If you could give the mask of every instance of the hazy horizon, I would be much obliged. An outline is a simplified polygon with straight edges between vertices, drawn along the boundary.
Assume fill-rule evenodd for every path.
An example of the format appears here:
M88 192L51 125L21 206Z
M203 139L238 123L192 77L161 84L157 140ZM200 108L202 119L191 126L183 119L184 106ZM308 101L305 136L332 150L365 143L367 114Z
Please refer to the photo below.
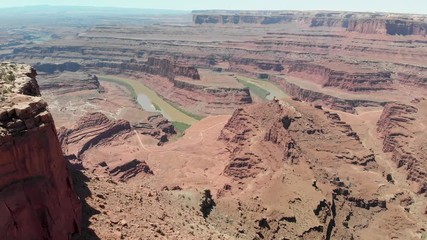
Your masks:
M240 0L217 0L213 1L187 0L174 1L166 0L149 1L145 0L138 1L128 0L94 0L90 1L84 0L27 0L7 1L2 0L0 8L21 7L37 6L41 5L60 6L75 6L98 7L117 7L128 8L151 9L178 10L183 10L187 11L196 10L211 10L215 9L228 10L320 10L343 11L370 12L387 12L404 13L427 14L427 0L409 0L400 2L387 0L366 1L356 0L349 0L345 1L339 0L327 0L323 1L305 0L293 1L295 0L248 0L244 1Z

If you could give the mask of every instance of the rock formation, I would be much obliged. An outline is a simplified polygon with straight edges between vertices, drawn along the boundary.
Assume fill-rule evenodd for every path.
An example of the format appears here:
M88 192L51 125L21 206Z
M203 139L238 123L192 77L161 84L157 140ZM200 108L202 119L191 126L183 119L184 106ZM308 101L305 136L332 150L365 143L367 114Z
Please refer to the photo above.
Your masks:
M307 12L285 11L193 11L193 23L198 24L259 24L263 25L276 24L284 24L292 22L296 22L311 27L326 27L343 28L349 31L353 31L368 34L410 35L420 35L425 36L427 32L427 24L425 16L420 16L416 18L410 18L410 15L400 14L372 13L333 12Z
M90 68L95 67L100 67L110 69L109 72L114 73L120 73L128 71L141 71L150 74L155 75L159 75L167 78L168 80L173 82L177 76L185 77L194 80L200 80L199 73L195 67L180 65L179 63L166 59L150 57L144 62L136 62L132 61L119 63L100 62L93 64L88 64L85 66Z
M294 109L280 104L277 100L266 104L262 104L236 110L220 135L219 139L227 142L227 149L230 153L231 160L225 169L225 173L236 178L244 178L253 176L280 163L297 164L304 156L301 151L301 147L305 147L309 151L328 152L329 158L354 164L366 166L375 166L374 155L363 147L356 133L336 114L324 110L324 116L313 118L303 117ZM348 151L341 151L333 146L344 143L349 144ZM324 141L320 139L334 139L334 141ZM273 162L280 158L280 162Z
M50 75L44 75L39 82L40 88L42 92L45 91L57 95L87 90L96 90L100 91L100 84L98 80L97 76L83 73L79 72L70 74L69 72L63 72L56 75L48 74Z
M408 172L407 179L418 183L418 192L427 195L427 160L425 154L426 146L426 140L422 135L421 137L419 130L424 129L424 123L421 123L426 120L426 111L427 101L423 98L421 99L415 99L411 105L396 103L389 103L385 106L380 119L378 122L378 131L383 138L383 151L387 153L391 153L391 160L395 162L399 168L403 168Z
M118 154L121 156L117 158L112 154L103 157L98 154L91 154L88 158L86 155L91 153L91 150L103 152L107 149L120 152L128 150L120 149L127 146L129 138L134 137L136 133L132 130L129 122L124 120L111 120L102 113L94 112L96 113L89 113L84 116L77 122L73 128L67 129L63 127L59 130L58 135L66 158L74 164L84 168L94 169L92 170L100 169L117 179L122 181L126 181L135 176L141 173L149 174L153 174L146 162L142 160L134 159L126 159L126 154Z
M78 158L82 158L86 150L109 141L114 138L126 138L131 131L130 123L124 120L112 121L108 117L101 113L96 112L94 113L89 113L83 117L76 123L74 128L71 129L61 128L58 134L65 156L75 156Z
M147 123L142 122L137 124L133 125L133 127L143 134L152 136L159 140L158 145L162 145L169 140L169 138L175 134L177 134L176 133L175 129L172 123L170 122L160 114L154 114L147 117Z
M287 70L288 75L300 77L318 82L324 87L334 87L344 89L350 91L374 91L390 89L391 81L391 72L381 72L377 71L371 72L353 72L337 71L324 66L301 62L296 62L291 64L290 64Z
M1 67L16 77L10 81L1 79L0 88L3 98L0 103L0 217L0 231L3 239L67 239L74 233L79 231L81 219L81 206L73 189L73 185L59 144L53 119L47 109L47 104L41 99L37 83L35 79L36 74L35 70L26 65L3 63Z
M253 224L240 219L239 225L244 226L240 233L254 233L257 239L271 239L285 236L290 239L327 239L344 238L348 239L367 238L363 234L367 231L373 234L372 230L376 228L376 219L383 215L391 216L380 224L388 229L392 228L401 229L412 220L396 223L394 219L399 219L401 214L394 211L395 203L400 204L394 199L389 199L367 193L365 187L371 184L373 179L365 180L365 177L380 173L374 153L365 147L356 132L335 113L317 108L312 108L303 103L293 103L293 108L285 102L276 101L255 105L237 110L222 131L219 140L225 142L230 156L230 160L223 173L230 176L236 181L219 192L219 200L238 195L241 200L246 196L258 203L258 207L252 206L249 200L238 202L238 209L242 216L251 215L250 219L258 219ZM386 188L393 192L394 185L385 178L377 180L387 184ZM386 234L399 235L396 231L391 230ZM284 194L277 197L278 192ZM253 188L255 184L259 189Z
M305 89L293 83L289 82L283 78L274 77L270 77L270 81L274 82L283 88L289 95L298 100L317 103L324 105L332 109L352 113L356 113L356 107L376 107L383 106L386 102L380 102L368 100L356 99L345 99L333 96L323 93L314 91L309 89Z

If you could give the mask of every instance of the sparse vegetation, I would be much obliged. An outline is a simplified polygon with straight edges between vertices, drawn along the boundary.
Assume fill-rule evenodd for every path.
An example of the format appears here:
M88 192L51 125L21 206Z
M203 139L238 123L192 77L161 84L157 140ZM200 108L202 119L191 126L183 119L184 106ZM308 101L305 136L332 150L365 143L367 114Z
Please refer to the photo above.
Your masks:
M208 56L207 59L209 65L216 65L217 63L216 58L214 54L212 54Z
M9 74L7 78L8 81L11 82L15 81L16 79L15 75L12 73L13 74Z
M161 111L161 109L156 103L152 102L152 104L157 111Z
M249 88L251 92L262 98L266 100L268 95L271 94L268 91L257 86L256 85L243 80L240 78L238 78L238 81L244 85L244 86Z
M204 218L206 219L209 215L213 209L216 205L215 201L213 200L211 192L209 189L205 189L201 200L200 206L200 210L202 213Z
M173 125L176 130L180 132L183 132L190 127L192 126L190 125L185 123L179 122L172 122Z

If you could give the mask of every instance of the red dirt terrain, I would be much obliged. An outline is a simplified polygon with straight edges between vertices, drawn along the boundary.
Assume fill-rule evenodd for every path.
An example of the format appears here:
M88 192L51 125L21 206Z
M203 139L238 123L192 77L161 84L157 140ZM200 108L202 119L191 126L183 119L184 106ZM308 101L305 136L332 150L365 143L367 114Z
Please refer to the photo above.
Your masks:
M35 70L26 65L2 63L0 75L0 230L9 239L28 239L30 233L38 239L414 239L427 238L427 161L426 157L427 71L426 17L422 15L314 11L306 12L284 11L193 11L192 15L137 17L116 18L86 17L86 26L76 20L35 31L39 26L20 27L12 25L3 33L9 36L0 47L0 58L32 64L40 74L37 83ZM145 111L138 103L136 88L129 84L97 80L102 75L132 80L152 91L170 107L191 118L195 123L190 126L162 113L151 98L155 112ZM279 91L282 97L272 96Z

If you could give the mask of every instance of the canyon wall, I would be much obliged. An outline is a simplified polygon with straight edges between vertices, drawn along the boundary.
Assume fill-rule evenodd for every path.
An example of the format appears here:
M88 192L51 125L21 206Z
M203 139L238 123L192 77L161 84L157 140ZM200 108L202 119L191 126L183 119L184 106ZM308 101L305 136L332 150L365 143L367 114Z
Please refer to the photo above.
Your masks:
M147 62L135 63L114 63L100 62L93 64L89 64L87 68L94 68L110 74L128 74L138 79L145 85L167 99L179 105L189 109L194 113L203 115L216 114L229 114L233 112L236 107L252 103L252 99L248 88L235 88L216 86L212 86L199 84L200 77L196 68L192 67L173 65L169 60L150 58Z
M75 92L89 90L94 90L101 91L101 87L96 75L87 74L80 72L70 74L69 72L63 72L58 74L51 74L45 75L41 78L40 76L38 81L40 88L43 92L50 93L57 95L65 94Z
M379 102L367 100L347 99L340 98L319 92L314 91L307 89L302 88L295 84L287 81L283 78L275 77L269 77L270 81L274 82L286 91L286 93L293 97L294 99L308 102L312 102L324 105L332 109L352 113L356 113L356 107L376 107L383 106L386 102Z
M0 104L0 221L0 232L3 239L67 239L74 233L78 232L81 219L81 205L73 189L73 185L59 144L53 119L47 109L47 104L39 97L40 93L35 78L36 74L35 70L26 65L2 64L2 68L9 67L8 71L12 71L16 79L11 82L1 80L2 100Z
M163 76L172 81L178 76L185 77L194 80L200 80L199 73L195 67L187 66L183 66L173 62L167 59L162 59L150 57L147 61L143 62L136 62L132 61L119 63L107 62L100 61L95 63L90 63L84 66L90 68L110 68L112 73L119 73L131 70L132 71L139 71L144 72L150 74Z
M368 34L409 35L420 35L425 36L427 32L427 24L425 16L404 14L367 13L337 12L320 12L264 11L266 12L258 11L193 11L193 23L198 24L259 24L263 25L270 24L282 24L294 22L311 27L327 27L342 28L350 31Z
M339 71L320 65L309 63L299 62L295 62L288 65L287 71L288 75L299 77L320 83L324 87L334 87L350 91L358 92L361 91L367 91L390 90L392 82L391 77L391 73L386 71L353 72Z
M424 123L426 119L426 112L427 100L422 98L420 99L415 99L411 105L396 103L389 103L385 105L383 112L378 122L378 131L383 138L383 151L391 154L391 160L396 163L398 168L404 168L407 172L407 179L418 183L418 192L427 195L427 160L425 155L426 145L426 139L419 134L425 129Z
M425 36L427 32L427 22L419 22L410 20L402 19L357 19L349 22L347 30L350 31L354 31L367 34L377 34L400 35L404 36L409 35L420 35Z

